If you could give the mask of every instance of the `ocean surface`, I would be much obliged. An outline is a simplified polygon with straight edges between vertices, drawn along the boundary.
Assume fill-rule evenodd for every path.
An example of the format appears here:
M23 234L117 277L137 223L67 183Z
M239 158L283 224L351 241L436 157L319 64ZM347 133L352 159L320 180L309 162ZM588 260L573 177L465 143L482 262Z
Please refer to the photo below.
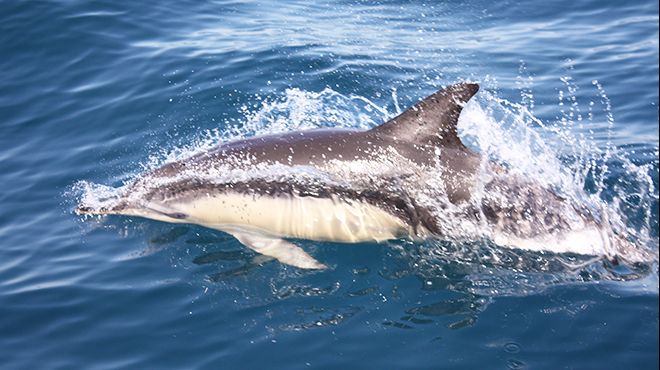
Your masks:
M439 88L460 81L480 82L481 91L465 109L458 129L471 148L493 155L536 180L555 185L559 191L580 194L603 209L646 250L658 253L658 1L340 1L4 1L0 2L0 358L1 369L107 369L130 368L289 369L657 369L659 360L658 260L617 265L600 258L510 250L479 244L394 241L353 245L296 241L330 269L310 272L262 259L227 234L193 225L176 225L129 217L84 218L72 212L82 198L103 194L103 185L118 187L146 170L238 137L319 127L372 128Z

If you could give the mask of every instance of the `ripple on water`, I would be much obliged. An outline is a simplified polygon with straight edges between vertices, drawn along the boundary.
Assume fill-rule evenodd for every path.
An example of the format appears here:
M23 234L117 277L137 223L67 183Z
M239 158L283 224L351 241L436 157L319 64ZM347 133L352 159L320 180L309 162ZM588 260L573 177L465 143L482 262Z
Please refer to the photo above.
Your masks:
M625 216L623 224L654 249L658 238L658 2L644 1L605 4L601 1L503 2L468 1L459 5L394 1L375 3L346 0L331 3L287 2L116 2L110 1L0 2L0 68L3 72L0 106L0 360L6 368L146 367L307 368L415 368L658 367L658 266L616 266L572 256L501 250L488 245L387 243L350 246L329 243L299 242L308 252L333 267L327 272L304 272L261 258L224 234L194 226L174 226L143 220L114 217L83 221L70 214L76 200L68 191L79 180L118 186L149 168L239 136L322 126L372 127L442 85L469 79L483 84L477 105L468 105L464 133L473 145L499 142L528 174L565 185L581 178L588 193ZM491 123L511 133L536 133L552 149L565 148L555 167L534 166L533 152L517 151L526 135L492 136ZM565 171L587 157L579 171Z

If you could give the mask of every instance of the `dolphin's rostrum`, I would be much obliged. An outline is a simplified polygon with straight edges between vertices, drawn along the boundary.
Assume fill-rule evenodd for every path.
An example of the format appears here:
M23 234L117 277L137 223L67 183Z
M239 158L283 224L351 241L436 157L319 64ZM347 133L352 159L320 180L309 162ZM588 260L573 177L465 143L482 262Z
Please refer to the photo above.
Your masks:
M475 83L460 83L434 93L391 120L370 130L319 129L263 136L230 142L186 159L167 164L140 177L126 187L115 204L99 208L81 204L76 211L80 214L114 214L138 216L174 223L192 223L227 232L251 249L299 268L317 269L326 267L285 238L343 242L380 241L402 237L417 239L430 236L451 237L462 231L455 219L464 219L484 230L484 234L498 244L526 249L613 256L611 243L626 244L626 240L611 233L591 216L542 186L507 174L506 169L490 163L492 178L485 186L477 187L477 176L483 162L480 156L466 147L457 136L457 122L463 106L480 88Z

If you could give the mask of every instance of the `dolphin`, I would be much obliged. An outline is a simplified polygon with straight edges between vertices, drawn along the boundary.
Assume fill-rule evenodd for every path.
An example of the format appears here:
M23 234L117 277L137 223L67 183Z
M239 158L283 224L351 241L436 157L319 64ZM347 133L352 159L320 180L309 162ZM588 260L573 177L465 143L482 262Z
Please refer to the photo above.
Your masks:
M607 255L613 238L602 222L552 191L529 180L510 175L504 167L483 160L481 156L464 145L457 133L457 122L463 107L480 89L476 83L458 83L432 94L384 124L365 131L345 129L317 129L260 136L224 143L210 150L164 165L141 176L125 186L112 204L99 207L80 204L76 210L77 214L110 214L136 216L167 222L196 224L229 233L248 248L286 264L305 269L322 269L326 267L288 239L303 239L346 243L377 242L398 238L423 239L428 237L451 238L459 233L479 237L479 229L487 230L486 235L499 245L532 250L548 250L593 255ZM477 178L485 163L493 169L491 179L480 186ZM477 226L463 230L465 224ZM621 238L615 237L617 243L625 243Z

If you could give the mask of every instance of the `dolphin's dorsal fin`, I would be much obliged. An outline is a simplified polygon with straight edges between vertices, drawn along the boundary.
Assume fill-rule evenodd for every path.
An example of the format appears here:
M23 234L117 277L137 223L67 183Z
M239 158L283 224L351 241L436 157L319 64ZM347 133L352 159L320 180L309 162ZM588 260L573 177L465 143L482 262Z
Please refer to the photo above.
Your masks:
M461 83L452 85L429 96L391 120L373 129L374 133L389 135L398 139L426 145L439 145L464 147L457 134L457 121L463 107L467 102L479 89L479 85L474 83Z

